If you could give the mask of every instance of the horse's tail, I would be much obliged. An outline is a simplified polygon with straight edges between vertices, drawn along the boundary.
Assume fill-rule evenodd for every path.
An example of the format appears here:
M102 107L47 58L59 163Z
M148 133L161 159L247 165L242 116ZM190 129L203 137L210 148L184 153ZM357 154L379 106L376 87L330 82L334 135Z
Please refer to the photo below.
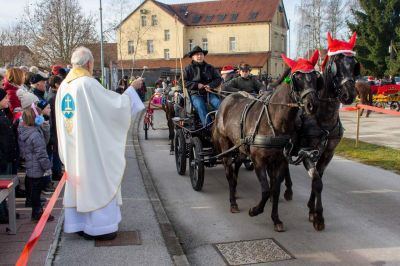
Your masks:
M373 95L370 85L368 85L368 101L370 106L374 105L373 104Z

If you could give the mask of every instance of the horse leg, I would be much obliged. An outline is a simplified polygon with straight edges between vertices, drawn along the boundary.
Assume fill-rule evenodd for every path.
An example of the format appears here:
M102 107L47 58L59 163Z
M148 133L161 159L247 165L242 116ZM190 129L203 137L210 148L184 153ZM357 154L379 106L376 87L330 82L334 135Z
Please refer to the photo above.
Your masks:
M230 212L232 213L236 213L240 212L236 200L236 190L237 180L235 179L233 165L232 158L224 158L223 161L225 169L225 173L229 186Z
M312 162L308 157L304 161L304 165L306 168L310 177L312 178L312 190L308 204L309 210L309 216L313 223L315 230L320 231L324 230L325 226L324 222L322 202L321 195L323 187L322 179L320 175L314 162ZM313 213L313 218L310 217ZM316 204L315 202L316 199Z
M372 106L373 104L373 96L371 91L369 87L368 98L368 105ZM370 117L369 116L372 111L371 110L367 110L367 111L366 117Z
M267 178L266 169L265 165L262 164L255 160L253 160L255 166L255 170L256 174L261 186L261 200L257 206L253 207L249 210L249 216L253 217L258 215L262 213L264 210L265 205L268 200L270 196L270 188L269 183Z
M285 163L281 163L281 165L277 167L278 166L271 167L267 167L268 173L270 177L272 189L272 204L271 219L273 220L274 224L274 230L278 232L284 232L285 230L282 222L279 218L278 210L278 206L280 193L280 188L284 178L283 177L288 171L288 167Z
M289 168L288 166L285 170L284 176L286 191L285 189L284 196L285 200L290 201L292 200L293 196L292 186L292 182L290 174Z
M237 186L238 176L239 170L242 164L242 161L238 159L236 161L235 159L234 168L234 188L235 198L237 198L237 192L236 188Z

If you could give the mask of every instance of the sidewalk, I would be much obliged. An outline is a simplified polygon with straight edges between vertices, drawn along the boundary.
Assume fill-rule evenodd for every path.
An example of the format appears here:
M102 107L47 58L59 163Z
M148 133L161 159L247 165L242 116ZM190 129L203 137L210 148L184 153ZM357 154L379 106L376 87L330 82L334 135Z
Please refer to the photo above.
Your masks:
M15 265L24 247L35 227L36 223L31 222L31 208L25 208L25 198L16 198L16 212L21 216L17 221L17 235L7 235L6 230L8 224L0 224L0 265ZM53 210L52 214L55 218L53 222L48 222L44 230L36 247L32 253L30 260L29 265L45 265L49 250L51 250L56 236L58 221L62 214L62 199L59 198ZM23 184L25 174L20 173L20 182ZM43 193L41 197L50 198L51 195L44 196Z
M400 149L400 117L380 113L372 112L368 118L365 117L366 112L365 110L363 115L360 119L360 136L359 140L370 143L389 147L397 149ZM349 138L356 139L357 118L356 111L341 111L340 116L342 123L345 129L344 137Z
M180 246L169 222L166 216L161 215L164 211L160 201L151 180L147 179L149 174L145 165L140 149L136 134L137 126L136 122L132 124L128 137L126 152L127 165L124 178L122 185L122 192L123 204L121 209L122 219L119 228L120 235L127 231L139 231L141 245L134 245L95 247L95 242L85 240L76 234L67 234L61 233L60 240L54 261L54 265L83 265L87 266L92 265L185 265L185 261L186 257L180 256L176 251Z

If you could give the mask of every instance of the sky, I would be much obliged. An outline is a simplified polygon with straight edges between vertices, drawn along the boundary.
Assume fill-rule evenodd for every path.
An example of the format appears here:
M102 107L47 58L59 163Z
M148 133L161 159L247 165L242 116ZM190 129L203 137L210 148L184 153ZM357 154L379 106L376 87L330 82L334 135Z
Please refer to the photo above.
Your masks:
M10 1L4 0L0 0L2 2L0 10L0 28L9 27L15 24L18 20L24 16L24 8L28 5L33 5L39 0L14 0ZM99 17L99 4L100 0L78 0L79 4L82 6L82 10L86 13ZM290 20L292 26L294 25L295 18L294 13L295 6L297 6L300 4L300 0L283 0L288 20ZM107 13L107 9L112 6L113 0L102 0L103 12L103 20L111 19L110 18L111 13ZM167 4L174 4L192 2L200 2L205 0L157 0ZM293 57L295 53L295 36L294 32L293 27L290 27L293 29L289 32L293 32L291 39L290 56ZM132 6L136 6L142 2L142 0L132 0ZM103 25L104 29L105 31L105 25ZM99 24L97 28L100 28Z

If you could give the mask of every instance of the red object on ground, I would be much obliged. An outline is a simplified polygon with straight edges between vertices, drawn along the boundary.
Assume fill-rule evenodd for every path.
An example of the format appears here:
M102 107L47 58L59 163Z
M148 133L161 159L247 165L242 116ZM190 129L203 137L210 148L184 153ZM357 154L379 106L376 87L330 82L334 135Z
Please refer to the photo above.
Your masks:
M57 186L55 191L49 201L45 209L30 238L24 248L15 266L23 266L27 265L30 256L40 237L47 222L49 216L57 200L66 181L67 177L66 171Z
M400 85L391 84L387 84L389 85L377 86L371 85L371 90L373 94L384 94L384 95L400 93Z
M383 113L396 116L400 116L400 112L398 111L390 110L373 106L366 105L360 104L358 104L354 107L345 107L340 109L340 111L355 111L358 109L363 109L370 110L376 112Z
M0 189L6 189L10 188L13 184L14 183L10 180L0 180Z

